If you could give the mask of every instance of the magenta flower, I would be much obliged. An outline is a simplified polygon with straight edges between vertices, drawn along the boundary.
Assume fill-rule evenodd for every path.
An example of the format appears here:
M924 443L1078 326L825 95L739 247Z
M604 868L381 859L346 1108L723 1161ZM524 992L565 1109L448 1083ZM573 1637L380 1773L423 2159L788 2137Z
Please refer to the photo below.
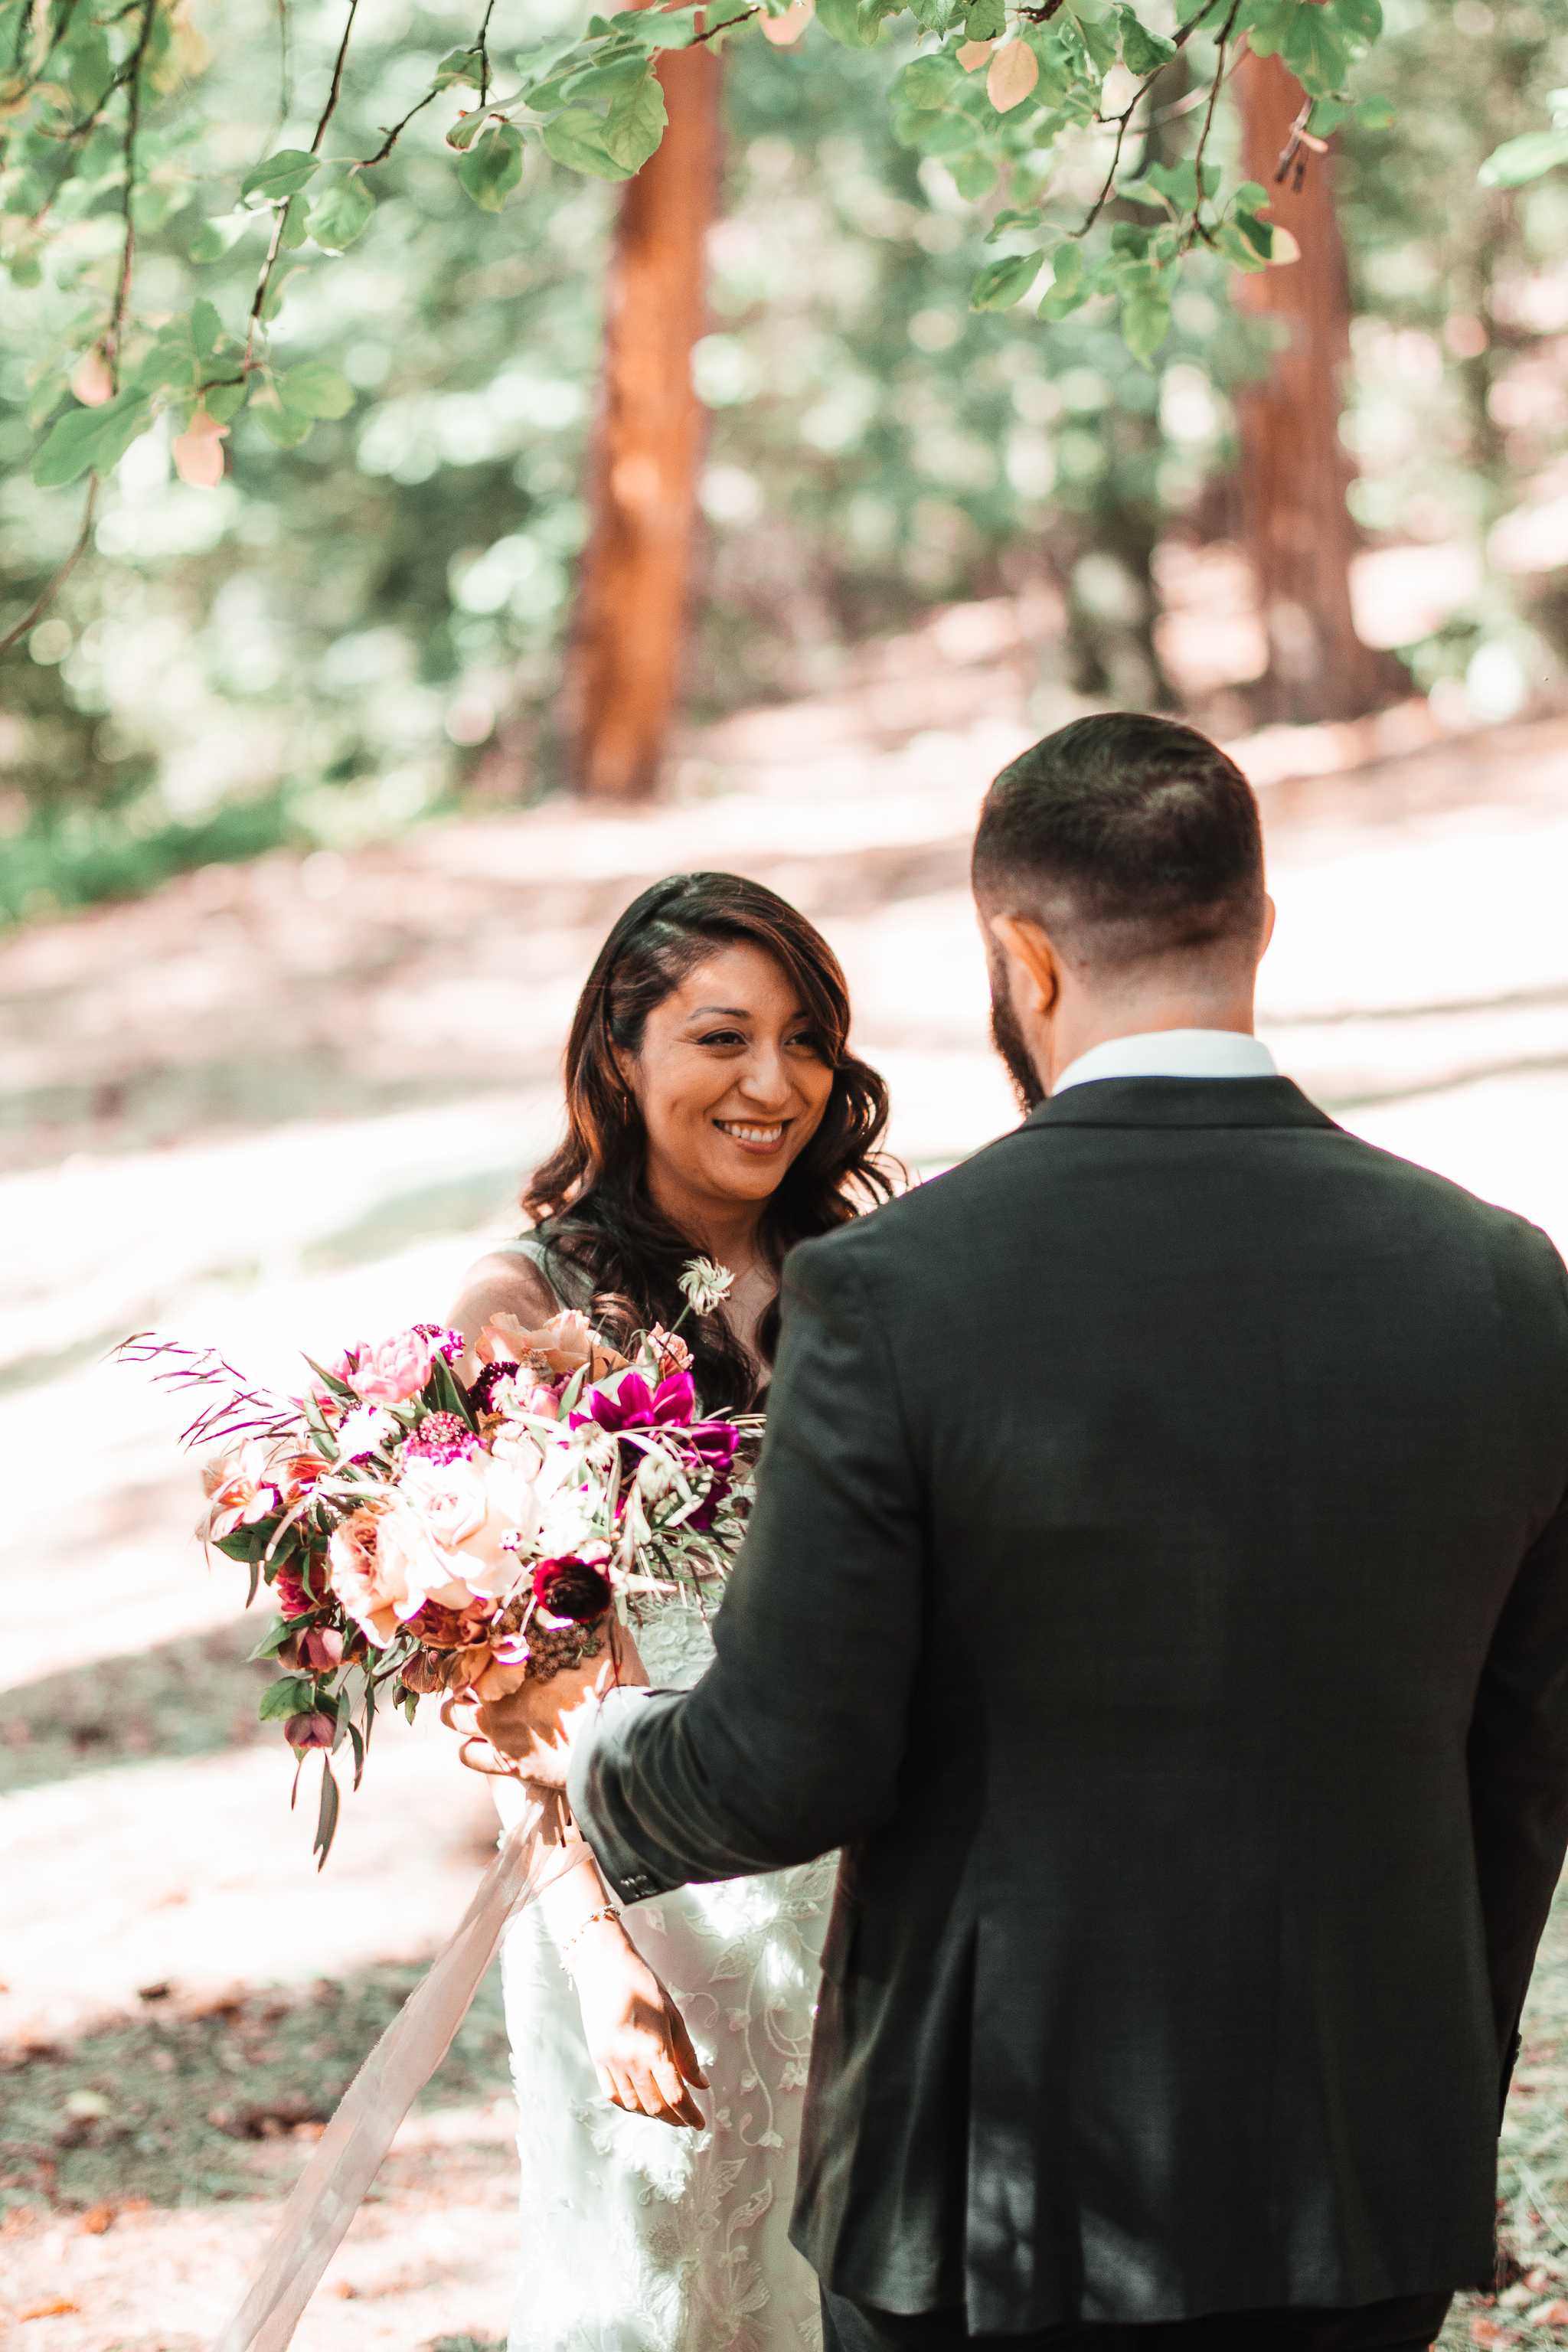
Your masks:
M695 1409L695 1390L690 1372L681 1371L661 1381L655 1391L639 1373L629 1371L621 1377L613 1393L601 1386L589 1391L589 1413L572 1415L572 1426L581 1426L589 1417L603 1429L614 1433L631 1429L689 1424Z
M405 1458L426 1459L443 1465L477 1451L479 1441L461 1417L447 1411L423 1414L407 1439L404 1447Z
M456 1363L465 1353L467 1344L462 1334L453 1329L430 1324L418 1324L413 1327L416 1331L431 1342L434 1350L449 1365Z

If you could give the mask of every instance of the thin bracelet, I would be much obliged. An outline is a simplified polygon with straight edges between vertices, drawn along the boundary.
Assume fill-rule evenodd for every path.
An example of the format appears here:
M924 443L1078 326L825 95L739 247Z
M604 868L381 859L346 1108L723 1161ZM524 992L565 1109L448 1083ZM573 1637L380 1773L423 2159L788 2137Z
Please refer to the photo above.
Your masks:
M558 1948L558 1957L564 1969L570 1954L587 1929L601 1920L611 1919L619 1920L622 1916L620 1906L611 1902L590 1913L573 1932L564 1944Z

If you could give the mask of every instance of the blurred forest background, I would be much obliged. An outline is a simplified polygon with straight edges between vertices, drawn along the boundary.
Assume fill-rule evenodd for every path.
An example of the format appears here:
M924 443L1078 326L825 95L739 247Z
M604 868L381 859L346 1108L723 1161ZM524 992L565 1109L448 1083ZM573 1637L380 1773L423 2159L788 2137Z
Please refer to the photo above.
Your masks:
M1507 190L1477 185L1483 158L1545 121L1546 93L1568 81L1568 23L1548 0L1387 0L1385 33L1361 79L1397 101L1391 128L1340 130L1329 158L1308 154L1306 262L1245 280L1204 257L1185 271L1168 339L1148 366L1131 358L1103 303L1053 321L967 308L984 227L939 158L897 143L888 119L885 58L808 36L789 49L746 37L711 53L669 62L711 69L719 142L706 320L692 313L699 537L677 704L688 725L760 701L837 690L865 643L946 604L1004 597L1026 606L1042 719L1077 698L1182 707L1222 734L1423 695L1445 725L1505 719L1554 689L1567 654L1568 170ZM499 218L468 200L436 131L416 122L377 174L375 219L342 259L297 279L272 332L281 360L327 362L356 388L356 406L295 449L275 447L242 418L226 480L209 490L174 477L167 426L135 446L103 504L91 552L8 668L0 730L0 914L36 915L279 843L344 847L456 806L523 804L566 779L633 791L655 781L647 761L594 769L562 697L576 572L594 513L591 458L616 212L636 196L531 157L527 184ZM58 302L0 283L0 628L16 619L76 530L75 494L34 488L26 465L62 379ZM342 20L331 0L233 0L203 82L235 173L269 143L282 71L297 113L313 112ZM1256 562L1270 527L1248 490L1247 388L1265 499L1306 501L1305 531L1352 581L1354 621L1296 681L1258 612ZM468 23L455 8L383 0L359 24L333 145L367 154ZM155 304L255 276L256 234L204 273L186 262L205 192L170 171L141 231L139 267ZM1258 389L1278 335L1258 291L1306 315L1332 464L1343 463L1348 523L1300 391L1272 410ZM1191 152L1192 117L1176 102L1152 137L1156 152ZM1248 110L1243 77L1215 132L1234 153ZM568 0L540 0L532 34L576 25ZM678 277L651 297L679 350Z

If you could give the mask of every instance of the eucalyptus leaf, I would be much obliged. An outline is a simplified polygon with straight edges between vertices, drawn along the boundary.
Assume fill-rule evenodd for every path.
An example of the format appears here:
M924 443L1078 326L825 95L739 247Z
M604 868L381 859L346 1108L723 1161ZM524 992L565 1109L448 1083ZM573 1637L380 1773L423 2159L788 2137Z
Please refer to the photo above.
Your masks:
M630 173L609 155L604 142L602 118L586 109L568 109L551 118L545 124L542 135L546 152L566 167L611 181L630 177Z
M1121 38L1122 58L1130 71L1142 78L1155 72L1178 54L1175 43L1163 35L1145 26L1133 7L1122 5L1117 11L1117 22Z
M1172 310L1170 291L1163 286L1135 292L1123 301L1121 313L1121 332L1130 353L1147 367L1168 336Z
M279 397L275 387L264 386L255 394L249 404L251 414L264 433L280 448L292 448L304 441L313 430L316 420L306 412L287 406Z
M209 265L222 259L234 247L250 225L252 216L244 213L206 219L192 239L188 258L196 266Z
M43 488L65 487L89 471L102 478L111 472L130 446L150 427L153 420L152 402L144 394L127 393L100 406L73 408L61 417L48 435L33 465L33 480Z
M270 1683L261 1695L258 1706L258 1717L261 1721L286 1720L297 1715L310 1711L314 1704L315 1685L311 1676L293 1674L285 1675Z
M303 190L320 168L320 158L305 151L288 149L279 151L252 170L241 183L241 197L262 202L282 202Z
M629 173L636 172L656 152L662 139L668 120L663 89L650 66L638 84L613 103L605 122L603 135L605 151L615 163Z
M450 51L437 67L434 77L435 86L439 89L466 85L478 89L482 86L483 65L480 53L476 47Z
M522 180L525 159L525 143L520 131L511 122L502 122L468 150L458 165L458 176L463 187L481 210L498 213Z
M1309 5L1297 7L1280 50L1285 62L1310 93L1328 94L1342 86L1350 65L1349 47L1327 5Z
M335 420L346 415L353 404L354 395L351 383L338 370L324 362L312 361L297 363L277 378L279 394L285 407L314 420Z
M970 306L973 310L998 310L1012 308L1026 295L1039 275L1044 257L1037 251L993 260L977 277L971 290Z
M1568 125L1522 134L1495 150L1481 165L1479 176L1483 186L1506 190L1526 184L1568 160Z
M309 212L309 232L318 245L330 251L342 252L363 232L374 211L374 200L362 173L355 173L323 192Z

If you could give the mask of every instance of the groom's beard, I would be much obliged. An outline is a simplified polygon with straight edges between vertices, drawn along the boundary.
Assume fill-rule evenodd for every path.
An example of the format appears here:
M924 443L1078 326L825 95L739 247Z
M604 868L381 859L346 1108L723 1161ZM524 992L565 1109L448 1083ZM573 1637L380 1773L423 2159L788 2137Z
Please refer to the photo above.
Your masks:
M990 971L992 1003L992 1038L1006 1067L1022 1111L1027 1116L1046 1099L1046 1092L1024 1041L1010 1000L1006 970L992 963Z

